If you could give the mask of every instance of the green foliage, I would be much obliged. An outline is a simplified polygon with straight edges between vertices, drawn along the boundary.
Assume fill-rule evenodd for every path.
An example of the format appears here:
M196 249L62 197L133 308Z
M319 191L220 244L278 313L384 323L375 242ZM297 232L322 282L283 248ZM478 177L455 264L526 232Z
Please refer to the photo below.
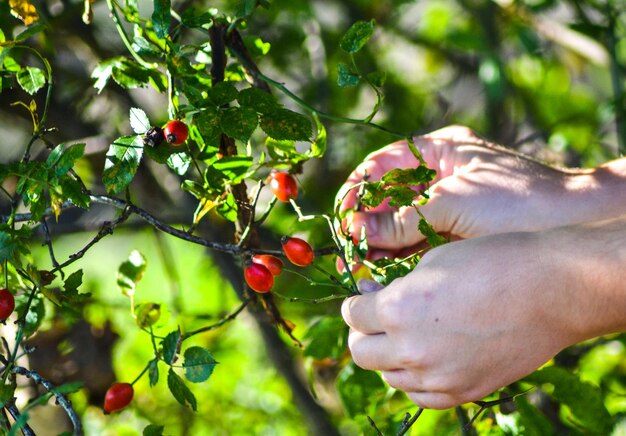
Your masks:
M388 388L381 378L376 372L363 370L354 364L350 364L342 370L337 379L337 388L341 401L349 416L353 417L371 412L385 396Z
M189 381L196 383L200 383L205 381L212 375L214 367L218 363L207 350L197 346L195 347L191 347L185 350L183 367L186 369L185 376Z
M374 33L375 20L371 20L369 21L358 21L352 25L342 38L340 44L341 49L349 53L355 53L362 49Z
M189 388L186 385L181 377L176 374L171 367L168 372L167 384L169 389L172 394L181 405L188 405L192 410L197 411L197 402L196 398Z
M140 136L134 135L117 138L111 145L107 153L105 165L103 173L103 182L107 191L113 194L119 193L126 189L131 182L136 172L141 160L143 153L143 142Z

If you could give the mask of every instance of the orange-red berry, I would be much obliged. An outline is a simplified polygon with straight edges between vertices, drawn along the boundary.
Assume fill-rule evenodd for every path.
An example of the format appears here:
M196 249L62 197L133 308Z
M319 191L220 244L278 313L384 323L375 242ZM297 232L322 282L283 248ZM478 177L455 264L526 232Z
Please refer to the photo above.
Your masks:
M121 383L117 382L112 384L106 392L104 402L104 411L107 413L112 413L123 409L129 405L134 395L134 390L132 385L128 383Z
M276 276L281 274L283 269L283 262L278 258L272 255L266 254L258 254L253 256L252 260L254 264L255 263L263 265L267 267L272 274L272 275Z
M163 133L167 142L172 145L180 145L184 144L188 137L188 129L187 125L183 122L178 120L172 120L167 123L163 129Z
M281 202L289 202L290 199L296 199L298 195L298 188L297 183L294 177L288 173L276 171L272 171L271 175L270 186L272 192Z
M11 315L14 310L15 306L15 300L13 295L8 289L4 288L0 290L0 322L5 320Z
M313 249L307 242L302 239L293 237L283 237L281 241L282 243L283 251L288 259L294 264L302 267L310 265L313 261L315 257Z
M257 263L251 263L244 268L244 277L246 282L250 288L259 293L267 293L272 289L274 282L274 277L268 268L264 265Z

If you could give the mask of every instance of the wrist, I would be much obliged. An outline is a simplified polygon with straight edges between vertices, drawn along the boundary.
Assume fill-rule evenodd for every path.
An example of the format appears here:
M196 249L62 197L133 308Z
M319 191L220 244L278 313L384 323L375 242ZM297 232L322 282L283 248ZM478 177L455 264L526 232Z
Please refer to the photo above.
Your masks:
M557 315L566 335L572 343L611 333L626 331L626 289L623 285L626 281L626 215L615 219L591 222L548 230L542 233L542 246L545 250L547 261L553 263L554 279L551 286L556 285L559 290L554 301L562 308Z

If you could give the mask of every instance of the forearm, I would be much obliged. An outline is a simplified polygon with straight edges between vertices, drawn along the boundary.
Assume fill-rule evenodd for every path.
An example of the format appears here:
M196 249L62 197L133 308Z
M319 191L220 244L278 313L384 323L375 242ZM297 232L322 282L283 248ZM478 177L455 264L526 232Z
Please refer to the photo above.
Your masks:
M563 310L563 322L568 323L572 336L572 343L605 334L626 331L626 215L616 218L557 228L545 231L542 236L547 252L547 261L551 256L557 267L566 272L561 277L564 282L561 306Z

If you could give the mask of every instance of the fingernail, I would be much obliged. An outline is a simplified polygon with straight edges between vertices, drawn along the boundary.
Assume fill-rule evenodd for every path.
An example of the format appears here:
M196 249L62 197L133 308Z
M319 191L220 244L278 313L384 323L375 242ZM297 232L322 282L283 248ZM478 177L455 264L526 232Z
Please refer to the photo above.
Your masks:
M384 288L384 286L372 280L366 279L361 279L357 281L357 286L360 292L364 294L369 293L376 292Z

